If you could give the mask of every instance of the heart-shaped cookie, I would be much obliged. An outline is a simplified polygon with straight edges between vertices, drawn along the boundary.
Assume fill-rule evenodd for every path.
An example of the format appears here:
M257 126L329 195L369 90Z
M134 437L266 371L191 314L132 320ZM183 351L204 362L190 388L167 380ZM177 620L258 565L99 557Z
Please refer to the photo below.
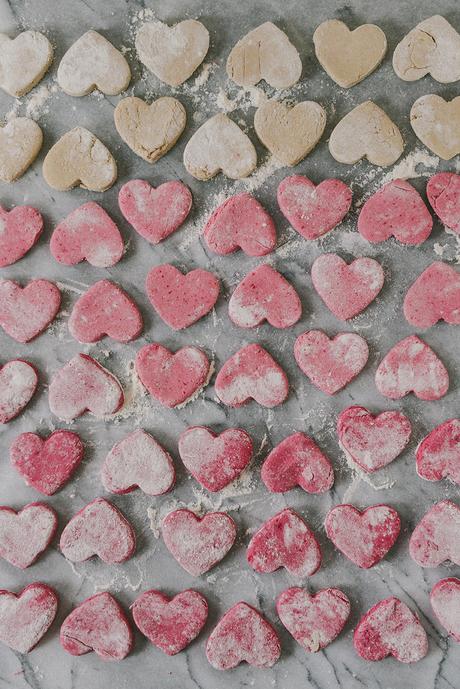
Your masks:
M441 625L446 629L448 633L455 641L460 642L460 621L458 611L460 604L460 580L454 577L450 577L438 581L433 587L430 594L430 603L435 614Z
M223 113L219 113L208 119L192 136L184 149L183 160L186 169L195 178L201 180L209 180L220 172L232 179L238 179L246 177L252 173L257 164L257 156L256 151L249 137L241 130L239 126Z
M0 369L0 423L5 424L19 415L29 402L33 395L38 385L38 378L36 370L30 363L20 360L12 360L3 365Z
M447 477L460 486L460 419L454 418L439 425L430 432L422 441L416 450L416 468L419 476L427 480L437 481Z
M354 164L365 157L370 163L383 167L389 166L396 162L403 152L404 144L401 134L398 128L381 108L371 101L365 101L345 115L332 132L329 139L329 150L334 159L341 163Z
M54 189L61 191L67 191L77 186L96 192L102 192L111 187L117 178L117 165L112 155L106 146L93 134L85 128L78 126L63 135L51 148L44 159L42 171L47 184Z
M54 283L42 279L30 281L24 288L11 280L0 280L0 325L9 336L21 343L26 343L33 339L43 332L54 319L59 310L61 302L61 293Z
M450 500L444 500L433 505L416 526L411 536L409 544L409 551L411 556L420 567L437 567L447 560L460 566L460 508Z
M444 100L440 95L428 94L417 99L412 106L410 113L410 123L416 135L425 146L442 159L449 160L460 153L460 96L456 97L449 101Z
M6 125L0 128L0 181L5 182L12 182L21 177L33 162L41 149L43 138L42 130L35 121L26 117L14 117Z
M0 557L16 567L24 569L32 565L47 548L54 536L57 528L57 515L52 508L42 503L30 503L17 512L10 507L0 506Z
M443 224L455 233L460 235L460 176L454 173L442 172L431 177L427 184L426 191L428 199L433 209Z
M47 37L38 31L28 30L21 33L12 40L5 33L0 33L0 87L10 95L18 98L26 94L41 80L48 69L53 59L53 48Z
M447 324L460 325L460 274L452 267L446 263L437 260L425 269L410 287L405 297L403 307L405 318L412 325L417 328L429 328L440 320L444 320Z
M58 604L58 597L53 588L39 582L30 584L18 594L5 590L0 590L0 641L18 653L25 654L32 650L46 633L53 622L57 612Z
M4 267L13 264L24 256L34 245L38 240L43 230L43 218L38 210L29 206L17 206L9 211L0 206L0 267Z

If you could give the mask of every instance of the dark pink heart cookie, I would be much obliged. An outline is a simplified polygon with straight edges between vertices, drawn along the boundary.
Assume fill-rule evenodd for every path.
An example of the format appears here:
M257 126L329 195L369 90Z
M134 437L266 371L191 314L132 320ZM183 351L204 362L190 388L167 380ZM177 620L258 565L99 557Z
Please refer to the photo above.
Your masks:
M24 569L33 564L46 549L53 538L57 528L57 515L52 508L43 503L30 503L17 512L11 508L4 506L0 506L0 556L16 567Z
M444 500L433 505L416 526L411 536L409 544L409 552L414 561L422 567L437 567L447 560L460 566L460 508L450 500Z
M29 402L33 395L38 385L38 377L35 369L30 363L20 360L12 360L3 365L0 369L0 423L5 424L20 414Z
M460 274L452 267L445 263L437 261L424 270L409 289L405 297L403 308L406 320L416 328L429 328L442 319L447 323L456 325L460 324Z
M460 580L454 577L439 580L433 587L430 594L430 603L435 614L440 623L455 641L460 642L460 618L459 614L460 604Z
M38 582L30 584L18 594L5 590L0 590L0 641L18 653L27 653L35 647L48 630L55 618L58 606L58 597L55 591L49 586Z
M428 199L433 209L443 224L457 234L460 234L460 175L448 172L443 172L435 175L429 179L426 190Z
M38 240L43 230L43 219L39 211L29 206L18 206L9 211L7 211L0 206L0 267L8 266L13 264L24 256L33 246Z
M418 475L422 478L432 481L438 481L445 477L460 485L460 419L450 419L433 429L430 433L419 445L416 452L416 467Z
M59 310L61 302L61 293L54 283L47 280L31 280L24 288L12 280L0 280L0 325L10 337L21 343L29 342L45 330L54 319Z

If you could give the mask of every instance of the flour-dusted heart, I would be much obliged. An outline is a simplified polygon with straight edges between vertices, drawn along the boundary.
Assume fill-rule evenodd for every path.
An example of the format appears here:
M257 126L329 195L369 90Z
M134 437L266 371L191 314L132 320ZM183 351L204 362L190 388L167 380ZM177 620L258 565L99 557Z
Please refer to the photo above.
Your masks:
M449 387L449 375L444 365L437 355L425 342L415 335L411 335L398 342L385 356L378 367L375 376L375 380L377 388L381 394L391 399L399 399L412 392L418 398L424 400L434 400L439 399L445 395Z
M167 548L179 565L193 576L199 576L209 570L222 560L234 544L237 532L235 523L230 516L222 512L211 512L202 517L187 509L180 509L169 513L163 520L161 528L164 541Z
M31 281L24 287L11 280L0 280L0 325L9 336L21 343L26 343L33 339L43 332L54 319L59 310L61 302L61 293L54 283L47 280L40 279Z
M156 590L150 590L143 593L136 599L131 608L135 624L142 633L157 647L170 656L177 654L189 645L199 634L207 619L208 613L208 607L206 599L196 591L190 589L180 592L171 598Z
M104 36L93 30L89 30L80 37L67 51L62 58L57 71L57 80L59 85L67 94L78 97L86 95L97 89L106 95L117 95L127 88L131 79L131 73L128 63L122 53L115 48Z
M9 121L6 125L0 128L0 181L5 182L13 182L24 174L36 158L42 146L43 140L42 130L35 121L26 117L15 117Z
M353 165L364 157L372 164L384 167L391 165L397 161L404 149L404 143L400 131L396 125L381 108L371 101L365 101L345 115L332 132L329 139L329 150L334 159L341 163Z
M109 592L102 592L88 598L78 605L65 619L61 626L60 633L60 642L65 651L74 656L80 656L93 651L105 661L119 661L126 657L132 649L133 643L133 634L126 615L118 601Z
M11 265L21 259L34 245L38 240L43 230L43 219L41 213L36 209L30 206L17 206L9 211L0 206L0 268Z
M175 481L175 473L173 461L170 456L156 440L153 436L141 429L137 429L115 444L107 455L101 470L102 483L109 492L120 494L128 493L138 488L148 495L162 495L171 489Z
M446 477L460 486L460 419L454 418L439 425L430 432L422 441L416 451L416 466L417 472L420 477L430 481L438 481Z
M416 526L410 538L409 549L410 554L416 563L422 567L437 567L447 560L460 566L460 507L450 500L444 500L433 505Z
M5 424L19 415L29 402L33 395L38 385L38 378L36 370L30 363L20 360L12 360L3 365L0 369L0 423Z
M410 123L416 135L425 146L438 156L445 160L449 160L460 153L460 96L456 97L449 101L444 100L441 96L434 94L427 94L417 99L412 106L410 113Z
M171 264L164 264L152 268L146 278L146 290L148 298L162 320L175 330L186 328L194 323L211 311L217 301L220 290L220 283L217 277L209 271L202 269L196 269L184 274Z
M433 587L430 594L430 603L435 614L441 625L446 629L448 633L455 641L460 642L460 617L458 613L460 605L460 580L454 577L450 577L438 581Z
M372 567L384 557L394 544L399 535L401 524L399 516L396 510L389 506L381 504L372 506L362 511L349 504L343 504L335 507L328 512L325 522L325 527L327 535L337 548L350 560L360 567L366 569Z
M3 33L0 34L0 87L10 95L18 98L26 94L41 80L48 69L53 59L53 48L46 36L37 31L28 30L18 34L13 40Z
M460 235L460 175L453 173L443 172L436 174L429 179L427 184L426 191L428 199L434 211L444 225L458 235Z
M419 328L429 328L440 320L444 320L447 324L460 325L460 273L446 263L437 260L425 269L410 287L405 297L403 307L405 318L413 326Z
M11 508L4 506L0 506L0 557L16 567L24 569L32 565L47 548L54 536L57 528L57 516L54 510L45 503L30 503L17 512Z
M18 594L5 590L0 590L0 641L18 653L25 654L32 650L39 642L49 629L55 618L58 606L58 597L54 589L44 584L36 582L29 585Z

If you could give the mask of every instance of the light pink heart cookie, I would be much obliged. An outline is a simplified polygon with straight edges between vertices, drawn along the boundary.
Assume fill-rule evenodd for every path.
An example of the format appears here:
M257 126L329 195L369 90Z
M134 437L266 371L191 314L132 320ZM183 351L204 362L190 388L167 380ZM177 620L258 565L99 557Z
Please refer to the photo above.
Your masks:
M460 234L460 175L448 172L441 172L430 178L427 184L426 191L428 199L434 211L444 225L457 234Z
M29 206L18 206L9 211L7 211L0 206L0 267L10 266L22 258L34 245L38 240L43 230L43 219L39 211Z
M440 320L444 320L448 324L460 325L460 274L452 267L445 263L438 261L433 263L425 269L410 287L405 297L403 308L406 320L415 327L424 329L432 326Z
M294 356L299 367L315 386L326 394L333 395L344 387L359 374L366 364L369 354L368 346L364 338L354 333L340 333L331 340L324 332L317 330L310 330L298 336L294 345Z
M438 481L444 478L448 478L460 486L460 419L450 419L433 429L425 439L419 445L416 452L416 466L417 472L420 477L430 481Z
M303 237L310 240L317 239L333 229L341 222L350 209L352 198L352 191L346 184L337 179L327 179L316 186L309 178L299 175L293 175L282 180L277 191L277 198L279 206L283 214L294 229Z
M248 193L242 193L230 197L215 210L207 221L203 233L204 238L210 250L220 255L227 255L240 249L249 256L263 256L274 250L276 246L276 229L272 218L258 201Z
M193 512L187 509L179 509L167 514L162 523L162 533L165 544L171 554L181 567L194 576L198 576L208 571L224 558L233 545L236 538L236 524L230 516L221 512L211 512L200 518Z
M219 434L213 433L210 429L203 427L190 427L181 434L178 445L180 457L185 466L199 483L210 491L215 492L220 490L235 480L248 465L252 457L253 445L250 436L240 428L229 428Z
M240 327L249 328L255 327L266 321L275 328L286 328L295 324L301 317L302 307L298 294L292 285L277 271L267 264L259 266L250 272L238 285L232 295L229 302L229 315L231 320Z
M460 566L460 508L450 500L444 500L433 505L416 526L410 538L409 549L410 554L416 563L422 567L437 567L447 560Z
M134 179L123 185L120 190L118 200L120 209L124 217L142 237L152 244L157 244L166 238L180 227L189 214L192 204L192 196L188 187L179 181L170 181L162 184L156 188L152 186L145 180Z
M57 613L58 603L58 597L55 591L49 586L38 582L30 584L18 594L5 590L0 590L0 641L19 653L27 653L35 647L46 633L53 622Z
M455 641L460 642L460 617L458 613L460 605L460 580L454 577L439 580L433 587L430 594L430 603L435 614L440 623Z
M88 202L72 211L69 215L56 226L50 239L50 249L53 256L59 263L66 265L75 265L85 260L93 266L101 268L112 266L119 262L123 255L124 251L123 239L117 226L103 208L95 202Z
M61 293L54 283L43 279L31 280L24 288L12 280L0 280L0 325L10 337L21 343L29 342L43 332L54 319L59 310L61 302Z
M0 506L0 556L16 567L24 569L32 565L47 548L54 536L57 528L57 516L54 510L45 504L36 502L28 504L17 512L11 508L4 506Z
M82 562L96 555L102 560L109 564L121 563L130 558L134 552L136 544L135 534L129 522L115 506L103 498L98 498L84 507L68 522L61 535L60 544L61 551L66 558L72 562Z
M172 265L164 264L151 269L147 276L146 283L146 290L148 298L162 320L175 330L186 328L206 315L214 306L219 296L220 286L218 278L211 272L201 269L196 269L184 274Z
M0 369L0 423L5 424L19 415L29 402L33 395L38 385L38 378L36 370L30 363L20 360L12 360L3 365Z

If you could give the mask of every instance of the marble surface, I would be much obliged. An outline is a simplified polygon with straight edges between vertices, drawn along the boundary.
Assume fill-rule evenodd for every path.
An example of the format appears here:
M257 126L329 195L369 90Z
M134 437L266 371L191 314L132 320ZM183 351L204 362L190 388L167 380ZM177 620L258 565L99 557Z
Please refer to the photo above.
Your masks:
M459 689L460 647L445 635L430 610L428 592L441 577L460 574L460 568L451 565L423 571L408 556L408 538L414 525L435 500L457 496L459 489L446 482L429 484L416 476L414 451L421 438L437 424L459 412L459 359L458 330L440 323L422 335L446 363L452 379L449 393L440 401L427 404L410 396L392 404L375 391L374 372L383 354L398 340L414 331L402 317L402 297L414 278L439 255L452 262L459 261L460 247L454 236L447 234L437 220L431 238L419 248L404 247L393 241L371 246L356 231L356 207L386 179L408 175L419 190L424 190L426 178L438 169L456 170L457 159L442 164L415 140L408 118L411 103L422 94L433 92L450 98L458 94L458 84L442 86L428 78L410 84L399 80L391 68L391 54L397 42L420 20L438 11L460 29L460 9L454 0L385 3L366 0L299 2L295 0L235 3L224 0L167 0L161 3L128 0L0 1L0 28L13 34L28 27L43 30L55 46L55 62L43 82L19 102L1 93L0 115L31 114L43 128L45 142L38 160L18 183L1 186L1 203L7 207L22 203L36 205L45 217L46 229L38 245L20 262L2 271L2 276L24 281L43 276L57 281L63 292L63 310L54 325L31 345L19 345L0 332L1 360L24 356L40 369L40 389L21 417L1 429L0 503L16 507L43 497L27 486L9 465L8 446L21 431L47 432L65 426L49 413L46 389L53 372L78 351L89 352L121 378L127 394L127 405L114 419L103 422L87 414L69 426L80 433L86 445L85 461L70 484L47 501L59 512L60 529L79 508L104 492L99 476L101 464L110 446L138 425L153 433L174 457L179 481L173 493L155 499L138 492L112 498L131 520L139 537L136 554L127 564L111 567L95 560L72 567L54 544L35 565L22 572L0 561L0 588L16 590L37 579L56 587L61 598L57 620L40 645L26 657L0 646L0 689L124 689L223 689L241 687L288 689ZM264 84L246 94L227 81L224 66L229 49L245 32L267 19L284 28L300 52L304 67L302 82L282 95L291 100L316 99L327 109L328 123L320 144L295 170L317 181L335 175L353 185L355 208L343 224L317 243L300 238L280 215L275 198L276 185L291 170L278 168L258 144L259 170L246 181L232 182L219 177L203 184L187 175L181 162L184 145L200 123L224 105L257 145L253 127L254 104L270 89ZM269 348L288 373L291 386L288 402L270 412L254 404L231 410L218 403L211 384L198 400L179 411L166 410L144 395L133 374L132 362L138 348L153 339L173 348L189 342L204 347L218 367L244 343L258 341ZM140 592L156 586L170 594L194 586L210 600L209 622L196 642L176 657L169 659L137 633L134 652L121 663L105 663L93 654L74 659L61 649L58 638L59 625L75 604L97 591L110 590L127 608ZM247 566L244 549L252 533L264 520L288 504L298 510L317 532L324 555L323 567L306 583L310 590L337 585L351 598L352 614L343 634L324 651L307 656L277 621L274 605L276 594L297 582L282 569L272 575L258 575ZM302 320L286 332L277 332L267 325L247 332L230 324L227 315L227 298L241 277L258 262L239 252L228 258L211 255L199 237L204 222L214 207L229 194L246 189L253 192L275 216L279 238L278 249L266 259L283 272L301 293L304 310ZM187 129L174 149L152 167L135 156L118 137L113 124L113 109L118 99L97 94L75 99L60 92L54 79L61 54L90 27L100 31L125 51L134 75L128 93L153 98L163 93L179 96L188 111ZM202 19L211 32L211 47L204 66L182 88L170 89L140 67L133 48L136 25L153 14L170 23L186 17ZM354 402L374 410L403 409L413 422L413 436L407 450L386 469L365 480L352 472L339 448L335 431L336 414ZM197 580L185 573L167 552L159 533L160 518L181 504L201 510L224 509L237 520L238 543L222 563ZM203 491L184 471L177 454L179 432L191 424L205 424L217 430L240 425L253 436L257 453L249 471L234 485L215 495ZM258 670L244 665L226 674L213 670L203 654L207 636L224 611L241 598L258 607L274 624L282 640L282 658L271 670ZM149 267L168 260L183 268L208 267L221 278L224 290L214 313L182 333L173 333L155 316L142 287ZM429 637L429 655L414 666L405 666L392 659L370 664L356 656L351 634L359 618L376 600L395 594L417 611ZM321 69L313 53L312 35L317 24L334 16L354 27L367 21L379 24L387 34L390 49L382 67L350 91L338 88ZM404 528L390 555L369 571L362 571L334 550L321 525L330 506L346 501L361 507L386 501L400 512ZM47 187L40 172L44 154L60 135L77 124L86 126L109 146L119 165L119 179L112 189L100 196L80 189L61 194ZM124 346L107 340L83 348L69 336L66 320L73 303L87 286L107 275L122 285L141 306L146 326L141 339ZM47 245L53 226L70 211L89 199L99 201L118 223L128 248L124 259L112 269L100 270L85 264L70 268L55 263ZM352 167L336 164L325 144L333 126L348 110L371 97L399 124L407 146L401 160L393 169L380 170L363 161ZM370 343L370 359L362 375L331 399L311 386L297 368L291 352L296 335L314 326L331 334L348 329L361 333ZM309 271L316 255L335 250L348 260L363 255L376 257L384 267L387 282L376 302L349 324L340 323L329 313L312 288ZM132 177L146 178L156 185L168 179L182 179L194 192L194 210L184 226L160 246L152 247L134 233L121 216L116 202L120 185ZM259 478L261 460L274 445L297 429L310 433L335 464L336 482L330 493L312 497L298 489L283 495L268 495Z

